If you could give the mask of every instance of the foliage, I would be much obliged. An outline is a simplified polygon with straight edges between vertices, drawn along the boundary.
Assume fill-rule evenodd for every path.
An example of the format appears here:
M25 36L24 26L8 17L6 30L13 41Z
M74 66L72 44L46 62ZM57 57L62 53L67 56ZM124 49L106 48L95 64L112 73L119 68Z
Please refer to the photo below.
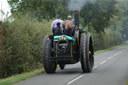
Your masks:
M40 21L43 19L49 19L47 20L54 18L55 18L56 14L61 14L59 15L63 17L62 18L66 17L67 16L69 12L67 6L66 8L67 2L69 0L21 0L23 1L19 0L11 0L9 1L11 8L12 6L12 10L11 10L13 14L18 13L16 12L20 12L24 13L29 12L30 14L30 16L35 17Z
M121 24L122 27L121 32L123 36L124 41L125 40L128 40L128 23L127 25L128 21L128 8L127 10L128 6L127 3L128 5L128 1L126 0L123 1L119 1L119 7L121 11L122 9L122 16L121 14L122 20L122 26Z
M94 44L95 50L100 50L112 47L113 46L119 45L122 41L122 36L120 32L118 31L113 31L109 28L108 28L104 31L106 32L102 32L98 34L95 32L91 33L93 37L94 41Z
M128 13L126 12L128 11L127 8L126 10L128 1L126 0L121 1L119 0L96 0L92 2L85 3L84 7L82 7L82 10L80 12L80 17L81 23L83 27L88 27L90 31L91 30L95 30L97 33L104 32L106 28L108 28L110 26L111 20L112 19L115 17L118 17L119 19L118 21L122 20L123 26L122 25L123 30L122 31L121 30L122 34L126 34L124 35L125 37L128 33L127 28L128 26L126 25L127 21L127 19L123 19L125 15L127 18ZM46 19L49 20L53 18L58 14L64 19L65 19L67 15L71 14L71 13L68 8L68 6L69 0L9 0L10 6L12 7L12 11L13 15L18 12L24 13L28 12L30 16L35 17L40 21L42 21L42 19ZM116 27L118 25L115 25L115 29ZM112 21L115 22L117 21Z
M42 60L41 55L42 57L42 42L44 35L51 33L50 32L50 27L51 22L45 22L47 21L39 22L36 20L32 19L26 15L23 16L25 17L17 17L14 21L14 22L9 23L5 23L6 27L4 28L6 33L5 34L5 45L4 45L6 50L5 50L6 52L2 59L0 59L0 77L5 77L9 76L13 74L22 73L22 72L29 71L33 69L38 68L41 64Z
M109 26L109 22L110 20L116 12L115 7L116 1L114 0L98 0L94 3L89 3L86 5L85 5L81 11L81 16L83 19L83 23L82 23L85 27L86 25L90 28L91 30L91 28L96 30L96 32L104 32L104 29Z

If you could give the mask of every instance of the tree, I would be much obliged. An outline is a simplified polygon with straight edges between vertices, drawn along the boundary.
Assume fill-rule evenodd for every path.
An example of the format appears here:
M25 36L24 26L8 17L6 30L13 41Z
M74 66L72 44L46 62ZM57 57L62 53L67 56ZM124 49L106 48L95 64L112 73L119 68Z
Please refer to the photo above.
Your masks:
M94 3L90 3L86 4L85 5L81 11L81 16L83 19L83 23L84 21L83 25L86 26L90 26L98 32L104 32L104 29L108 26L109 26L110 19L112 18L114 14L116 14L115 6L116 2L115 0L98 0Z
M42 19L50 19L55 18L56 14L60 14L63 18L68 15L69 11L66 5L67 5L68 0L21 0L23 1L17 0L10 0L9 3L12 8L12 10L11 10L13 14L17 12L25 13L28 12L32 17L36 17L40 22Z

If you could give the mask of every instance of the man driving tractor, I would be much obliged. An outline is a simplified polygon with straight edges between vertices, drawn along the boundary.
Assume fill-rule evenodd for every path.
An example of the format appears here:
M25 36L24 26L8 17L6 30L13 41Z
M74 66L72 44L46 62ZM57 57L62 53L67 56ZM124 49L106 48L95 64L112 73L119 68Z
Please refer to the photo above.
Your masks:
M56 18L57 19L53 21L51 26L54 37L56 35L62 35L63 33L63 25L64 27L63 19L62 21L58 15Z
M73 31L75 26L74 25L72 19L73 18L69 15L67 20L65 22L58 17L60 16L57 16L56 20L54 20L51 27L52 29L53 35L60 35L64 34L69 36L73 36Z

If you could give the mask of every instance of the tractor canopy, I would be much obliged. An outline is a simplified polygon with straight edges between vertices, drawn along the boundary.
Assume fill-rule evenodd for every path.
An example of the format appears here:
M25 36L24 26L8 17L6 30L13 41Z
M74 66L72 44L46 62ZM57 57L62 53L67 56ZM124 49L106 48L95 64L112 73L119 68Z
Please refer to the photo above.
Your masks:
M75 44L75 40L74 37L72 37L65 35L57 35L59 36L54 36L54 40L58 40L59 39L64 40L68 40L66 39L73 41L73 44Z

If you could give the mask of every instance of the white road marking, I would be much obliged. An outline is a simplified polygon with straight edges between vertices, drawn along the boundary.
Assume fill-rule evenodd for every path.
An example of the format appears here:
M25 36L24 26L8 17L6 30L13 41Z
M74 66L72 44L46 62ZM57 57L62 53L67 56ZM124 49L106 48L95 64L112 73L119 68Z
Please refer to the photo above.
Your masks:
M100 65L101 65L107 62L107 60L105 60L101 62Z
M76 78L67 83L67 85L70 85L71 84L77 80L84 76L85 75L81 75Z
M124 50L120 52L116 54L115 54L111 57L110 57L107 59L103 61L98 65L94 66L93 70L94 69L95 69L101 65L104 64L109 61L116 56L117 56L124 52L125 51L127 50ZM67 85L70 85L71 84L77 80L83 77L85 75L81 75L79 76L67 83Z
M124 52L122 51L118 53L113 56L114 57L119 55Z
M93 69L96 69L98 66L99 65L95 66L94 65Z
M123 52L128 50L128 49L126 49L121 52Z
M110 57L110 58L107 59L110 60L114 57Z
M121 54L122 53L124 52L122 51L118 53L113 55L113 56L101 62L100 65L101 65L107 62L113 58Z

